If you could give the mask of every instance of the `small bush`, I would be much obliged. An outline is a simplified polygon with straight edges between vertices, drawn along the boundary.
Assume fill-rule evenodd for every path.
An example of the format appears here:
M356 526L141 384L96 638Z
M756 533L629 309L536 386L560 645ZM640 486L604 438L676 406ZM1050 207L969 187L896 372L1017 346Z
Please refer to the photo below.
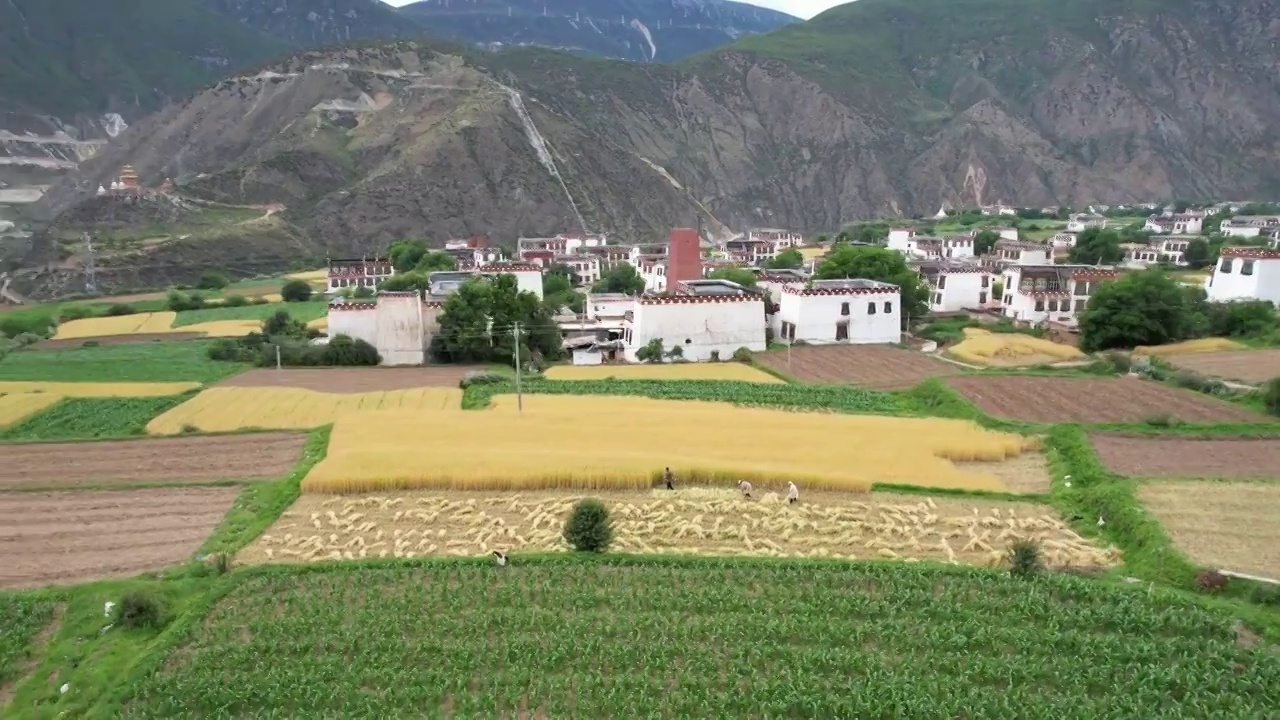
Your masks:
M1263 400L1264 405L1268 411L1273 415L1280 416L1280 378L1274 378L1266 385Z
M16 347L25 347L37 343L45 338L33 333L26 332L19 334L12 339L12 345Z
M1104 353L1103 357L1114 369L1118 374L1128 374L1132 367L1132 360L1130 356L1120 352L1113 352Z
M1215 593L1220 591L1228 585L1229 581L1229 577L1215 570L1199 570L1195 577L1195 585L1202 591L1210 593Z
M178 312L203 309L206 304L204 297L195 293L187 294L175 289L170 289L166 295L166 306L169 311Z
M1172 381L1176 386L1200 392L1204 389L1206 382L1205 378L1194 372L1181 371L1176 373L1171 377Z
M284 301L289 302L305 302L310 300L312 295L312 289L309 283L303 280L295 280L286 281L282 287L280 293Z
M373 298L375 294L374 290L371 288L363 285L354 289L351 295L354 299L366 299Z
M265 305L270 303L267 297L259 296L253 298L250 302L250 304L255 305Z
M207 354L210 359L215 361L234 362L252 362L257 356L256 350L248 347L239 340L223 338L215 341L208 347Z
M1010 567L1010 574L1017 578L1029 578L1042 572L1044 568L1042 552L1038 543L1032 540L1020 539L1011 544L1008 551L1008 559Z
M1168 414L1162 414L1149 417L1144 420L1145 424L1152 427L1157 427L1166 428L1175 427L1181 424L1179 420Z
M1252 589L1249 598L1251 602L1267 606L1280 607L1280 586L1265 584L1259 584Z
M137 310L132 306L125 304L112 304L106 311L106 316L116 317L132 315L137 313Z
M129 591L124 594L116 611L116 622L128 628L156 628L162 624L162 609L159 600L151 594L143 591Z
M381 359L375 347L366 341L340 334L333 337L328 344L322 347L322 360L321 364L331 366L375 366L379 364Z
M578 502L574 507L564 527L563 536L576 551L602 553L608 550L613 538L613 531L609 511L600 500L587 499Z
M753 354L751 350L744 346L734 351L732 358L734 361L743 362L751 362L753 358Z
M196 288L206 290L219 290L228 286L230 282L226 275L215 271L207 271L202 274Z
M6 337L12 338L25 333L32 333L43 338L52 335L55 325L55 319L49 310L17 310L0 314L0 333Z
M69 322L75 320L88 318L94 315L92 308L85 306L70 305L61 309L59 316L59 322Z
M504 375L489 371L469 371L459 383L460 388L464 390L474 385L482 385L501 384L509 380Z
M249 304L249 300L245 296L236 294L226 295L222 304L225 307L242 307Z

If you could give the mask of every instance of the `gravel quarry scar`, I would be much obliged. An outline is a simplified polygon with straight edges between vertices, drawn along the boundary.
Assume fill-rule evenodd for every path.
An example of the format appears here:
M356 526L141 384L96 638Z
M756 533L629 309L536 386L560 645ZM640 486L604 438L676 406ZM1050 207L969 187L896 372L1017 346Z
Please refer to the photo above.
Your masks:
M274 479L288 473L299 459L306 436L300 433L264 433L220 436L70 443L0 444L0 490L71 487L86 485L196 483L217 481Z
M188 559L220 522L240 491L236 487L117 491L32 492L0 493L0 584L0 589L20 589L133 575L162 568Z

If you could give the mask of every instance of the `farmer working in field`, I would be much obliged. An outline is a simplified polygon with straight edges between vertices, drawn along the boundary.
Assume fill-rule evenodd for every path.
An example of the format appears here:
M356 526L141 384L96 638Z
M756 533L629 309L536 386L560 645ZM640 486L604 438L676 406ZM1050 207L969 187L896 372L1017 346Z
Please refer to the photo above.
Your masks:
M670 468L666 466L663 477L665 484L666 490L674 490L674 476Z
M751 499L752 486L750 482L744 480L739 483L738 486L744 497L744 498Z

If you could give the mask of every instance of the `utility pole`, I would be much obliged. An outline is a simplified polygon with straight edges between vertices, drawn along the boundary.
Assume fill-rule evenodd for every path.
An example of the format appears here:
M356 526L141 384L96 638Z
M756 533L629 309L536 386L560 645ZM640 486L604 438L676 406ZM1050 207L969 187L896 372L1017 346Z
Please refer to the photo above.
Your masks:
M85 250L85 292L89 295L97 295L96 276L96 265L91 233L85 232L83 235Z
M517 403L518 412L522 412L521 364L520 355L520 341L519 322L513 323L514 352L516 379Z

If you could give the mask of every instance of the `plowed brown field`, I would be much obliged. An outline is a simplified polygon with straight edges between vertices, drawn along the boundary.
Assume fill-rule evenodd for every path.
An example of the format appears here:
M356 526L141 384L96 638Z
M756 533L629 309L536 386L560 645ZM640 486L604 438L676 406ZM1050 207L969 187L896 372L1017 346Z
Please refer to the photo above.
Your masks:
M221 386L244 387L293 387L331 393L357 393L398 390L427 387L456 387L468 371L486 369L481 367L449 366L443 367L388 368L281 369L259 369L240 374L220 383Z
M26 588L126 576L159 569L189 559L208 535L219 524L238 493L237 487L127 491L23 492L0 493L0 589Z
M765 366L804 382L851 384L869 388L889 390L910 388L929 378L959 374L961 367L919 352L891 347L866 345L834 345L830 346L803 346L757 355L756 360Z
M1197 353L1174 354L1164 358L1179 368L1197 372L1205 375L1214 376L1251 383L1261 383L1280 376L1280 348L1271 349L1228 351Z
M1092 441L1102 462L1113 472L1134 477L1202 478L1280 478L1280 439L1194 439L1175 437L1128 436L1113 434L1093 434Z
M1250 410L1197 393L1134 378L1099 378L1020 376L964 376L947 379L948 383L984 412L994 416L1029 422L1058 423L1068 422L1101 423L1139 422L1157 416L1168 416L1190 422L1261 422L1268 418Z
M306 435L295 433L269 433L224 436L72 443L0 444L0 489L58 487L83 485L189 483L229 480L248 480L276 478L288 473L300 457Z

